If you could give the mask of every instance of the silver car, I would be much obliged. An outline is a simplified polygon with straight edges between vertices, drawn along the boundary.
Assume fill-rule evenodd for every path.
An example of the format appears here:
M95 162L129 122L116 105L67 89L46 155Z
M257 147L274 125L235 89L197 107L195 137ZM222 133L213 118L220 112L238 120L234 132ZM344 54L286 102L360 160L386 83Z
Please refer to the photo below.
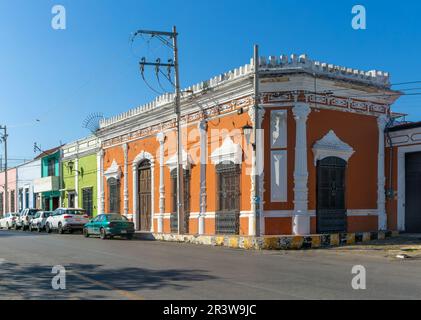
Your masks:
M50 211L38 211L32 219L30 223L29 230L32 231L36 230L39 232L45 230L45 225L48 217L52 215L52 212Z
M17 218L16 228L20 228L23 231L28 230L32 219L38 211L41 211L38 209L24 209L20 214L18 220Z

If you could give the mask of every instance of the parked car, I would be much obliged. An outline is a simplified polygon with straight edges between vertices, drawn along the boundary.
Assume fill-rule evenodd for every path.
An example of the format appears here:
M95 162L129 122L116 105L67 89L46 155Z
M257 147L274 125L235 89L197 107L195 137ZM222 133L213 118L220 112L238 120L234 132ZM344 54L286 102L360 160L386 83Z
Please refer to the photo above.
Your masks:
M90 221L84 226L83 233L85 237L89 237L91 235L99 235L101 239L111 238L115 236L120 236L124 237L128 239L132 239L135 231L133 222L131 222L125 217L119 214L100 214L95 218Z
M52 212L50 211L38 211L32 219L31 222L29 229L31 231L36 230L39 232L43 231L45 228L45 227L48 217L52 215Z
M4 228L8 230L14 227L17 214L15 213L6 213L2 219L0 219L0 228Z
M53 231L53 230L57 230L59 234L61 234L67 231L71 233L75 230L82 231L85 224L89 222L89 217L84 209L60 208L58 208L48 217L45 226L45 230L49 233Z
M26 231L24 230L29 229L30 224L32 219L39 210L40 212L40 209L23 209L19 216L17 227L21 228L22 231Z

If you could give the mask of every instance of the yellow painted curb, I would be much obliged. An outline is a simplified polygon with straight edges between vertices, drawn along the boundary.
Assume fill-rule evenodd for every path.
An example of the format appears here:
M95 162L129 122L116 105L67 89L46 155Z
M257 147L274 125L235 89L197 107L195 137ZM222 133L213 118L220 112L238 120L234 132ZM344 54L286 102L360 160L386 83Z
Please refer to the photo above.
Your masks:
M371 240L371 233L369 232L364 232L362 238L362 242L367 242Z
M215 237L215 242L216 246L223 246L224 244L224 237Z
M229 240L229 247L234 248L238 248L239 246L239 241L238 237L230 237Z
M330 237L330 245L333 246L339 246L340 242L339 234L331 234Z
M396 237L400 235L399 231L392 231L392 237Z
M321 245L321 236L313 236L311 238L312 240L311 244L311 248L319 248Z
M292 238L291 243L291 249L301 249L303 245L304 239L304 237L302 236L296 236Z
M277 237L267 237L263 239L263 249L278 249L279 247L279 238Z
M348 245L352 245L355 244L355 233L348 233L346 236L346 242Z
M250 238L243 238L243 248L246 249L252 249L253 247L253 243Z
M378 240L384 240L385 238L385 232L379 231L378 234Z

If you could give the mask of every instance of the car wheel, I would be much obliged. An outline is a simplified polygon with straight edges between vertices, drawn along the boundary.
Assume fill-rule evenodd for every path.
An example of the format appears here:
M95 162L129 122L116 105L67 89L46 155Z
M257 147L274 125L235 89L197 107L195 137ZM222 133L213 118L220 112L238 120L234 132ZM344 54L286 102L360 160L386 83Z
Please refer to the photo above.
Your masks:
M103 241L104 240L107 238L106 232L104 228L101 228L100 231L100 237Z
M51 233L51 229L49 224L47 223L45 227L45 229L47 233Z
M9 230L10 230L10 227L8 221L6 224L6 229Z
M39 224L37 224L37 231L40 232L42 231L41 225Z
M88 238L89 237L89 233L87 229L85 227L83 230L83 234L85 238Z
M58 232L59 234L63 234L64 232L63 227L62 229L62 225L60 222L58 225Z
M133 234L127 234L126 237L127 240L132 240L133 238Z

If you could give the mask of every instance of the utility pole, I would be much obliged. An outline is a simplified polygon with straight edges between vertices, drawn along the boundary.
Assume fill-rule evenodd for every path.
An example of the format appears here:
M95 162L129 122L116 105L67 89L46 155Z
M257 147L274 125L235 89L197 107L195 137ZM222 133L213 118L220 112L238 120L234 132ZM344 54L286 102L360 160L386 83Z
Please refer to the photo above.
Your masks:
M9 211L8 204L9 200L8 195L8 166L7 161L8 157L7 152L7 140L8 136L7 131L7 127L5 126L1 126L0 124L0 130L3 130L3 134L1 138L2 138L4 145L5 165L5 184L4 188L5 192L5 212L3 213L7 213Z
M171 32L143 30L139 30L135 32L133 38L140 34L158 38L162 43L173 50L173 59L168 60L168 63L162 63L160 58L156 59L156 62L147 62L144 56L139 63L143 79L146 82L144 75L144 66L154 66L157 78L160 72L160 67L166 67L168 71L167 80L174 86L175 92L175 110L177 126L177 210L178 230L178 234L185 234L184 203L184 178L182 153L183 149L182 144L181 117L180 102L181 98L179 74L178 47L177 40L178 34L175 25ZM171 68L174 68L174 83L172 82L170 74ZM166 39L167 38L171 39L172 43Z
M257 142L258 144L258 132L260 123L259 122L259 104L260 100L259 91L259 54L258 45L255 45L254 48L254 107L254 124L253 128L254 142L253 148L254 170L253 174L254 184L255 185L253 199L253 209L255 217L255 236L260 236L260 205L261 205L259 180L260 172L260 167L258 167Z

